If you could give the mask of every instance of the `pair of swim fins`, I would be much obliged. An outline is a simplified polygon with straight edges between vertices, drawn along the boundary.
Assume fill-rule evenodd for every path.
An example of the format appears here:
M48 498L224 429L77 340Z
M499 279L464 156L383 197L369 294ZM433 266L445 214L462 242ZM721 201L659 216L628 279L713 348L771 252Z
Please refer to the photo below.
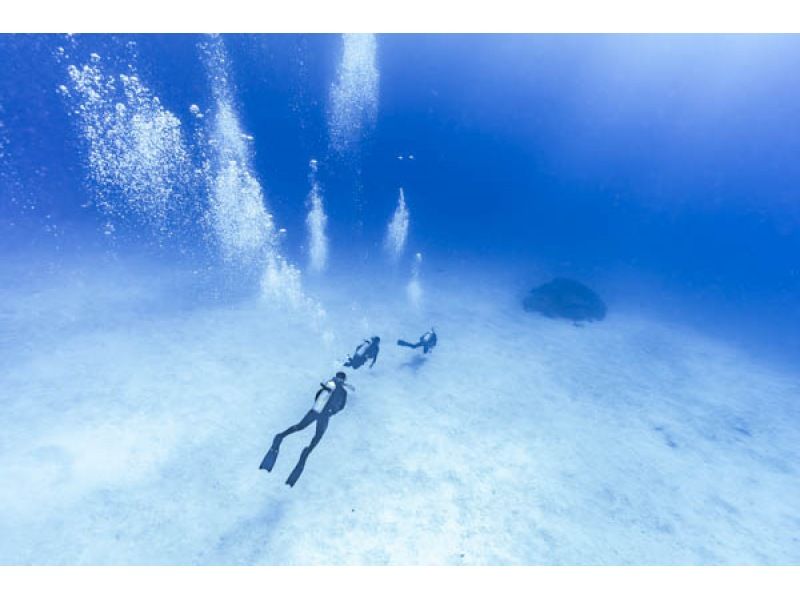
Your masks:
M262 460L259 468L271 472L277 459L279 451L279 445L273 444ZM304 449L300 460L291 473L285 483L291 487L296 483L303 471L307 455L307 449Z

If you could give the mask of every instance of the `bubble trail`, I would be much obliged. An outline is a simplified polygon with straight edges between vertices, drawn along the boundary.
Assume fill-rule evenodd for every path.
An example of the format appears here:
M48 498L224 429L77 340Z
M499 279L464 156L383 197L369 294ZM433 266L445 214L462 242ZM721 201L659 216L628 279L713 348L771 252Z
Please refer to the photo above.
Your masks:
M132 212L162 227L169 213L179 211L182 203L191 195L193 170L180 119L162 105L160 100L133 70L115 76L104 72L101 56L93 52L88 63L80 66L72 64L67 67L68 82L59 86L58 91L67 100L71 114L75 119L86 149L89 177L94 182L98 205L109 214L122 217Z
M323 272L327 264L328 250L328 240L326 234L327 217L324 210L323 200L317 178L317 161L313 159L310 162L310 170L311 190L307 201L309 209L306 221L308 235L309 269L313 272Z
M328 125L331 148L340 154L357 148L362 136L373 127L377 118L378 104L379 76L376 57L377 49L376 35L372 34L344 34L342 59L338 69L336 80L332 83L329 96Z
M418 252L414 256L411 271L411 277L408 284L407 283L406 291L409 302L415 307L419 307L422 299L422 288L420 280L420 274L422 259L422 254Z
M5 149L9 144L7 134L4 123L0 119L0 163L1 165L6 157ZM0 102L0 115L1 117L4 113L3 105Z
M208 143L211 155L207 167L209 199L208 219L222 257L225 261L242 265L263 263L266 256L277 244L276 232L272 216L266 209L262 187L254 175L251 163L251 153L248 144L250 139L243 131L233 105L233 94L227 67L228 59L222 39L218 36L212 36L205 48L215 107Z
M403 188L400 188L398 202L396 209L388 225L385 239L384 246L390 257L393 261L397 261L402 255L405 249L408 234L409 224L409 211L406 205Z
M261 268L261 295L273 304L281 304L311 312L316 318L324 317L324 309L303 293L300 270L285 259L280 252L280 233L276 228L272 214L267 209L262 187L254 173L249 144L254 138L244 132L234 107L232 83L229 76L228 59L223 40L219 35L213 35L204 47L216 107L211 135L208 144L211 154L207 171L210 192L209 203L209 217L224 260L238 265Z

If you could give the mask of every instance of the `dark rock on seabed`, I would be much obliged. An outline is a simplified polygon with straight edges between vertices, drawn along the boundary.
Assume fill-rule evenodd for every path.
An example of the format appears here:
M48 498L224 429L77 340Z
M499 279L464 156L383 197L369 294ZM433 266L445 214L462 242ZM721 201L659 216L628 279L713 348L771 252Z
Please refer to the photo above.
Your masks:
M604 319L607 309L605 304L595 292L583 284L576 281L564 278L556 278L551 281L531 290L523 302L524 310L530 312L538 312L549 318L564 318L574 322L583 321L592 321Z

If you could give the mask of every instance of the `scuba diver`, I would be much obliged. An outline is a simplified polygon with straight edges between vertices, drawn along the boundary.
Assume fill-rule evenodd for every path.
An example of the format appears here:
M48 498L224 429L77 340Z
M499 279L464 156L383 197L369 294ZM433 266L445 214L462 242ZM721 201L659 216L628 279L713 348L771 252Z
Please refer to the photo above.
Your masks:
M437 343L437 336L432 326L431 330L422 335L417 343L412 343L402 340L397 341L397 345L408 347L414 349L421 347L426 355Z
M319 442L327 429L329 419L345 407L347 396L347 388L355 390L352 386L346 383L346 374L342 372L337 372L334 378L324 383L320 383L321 389L317 391L313 405L300 422L286 429L275 436L271 447L263 459L259 468L270 472L276 461L281 443L285 437L309 426L312 422L316 422L316 430L314 436L308 446L304 448L298 462L286 481L287 486L293 487L303 471L308 457Z
M348 355L348 359L344 364L345 367L351 367L356 370L365 363L369 359L373 359L369 367L372 368L376 362L379 350L380 339L377 335L369 339L365 339L364 342L357 346L353 356Z

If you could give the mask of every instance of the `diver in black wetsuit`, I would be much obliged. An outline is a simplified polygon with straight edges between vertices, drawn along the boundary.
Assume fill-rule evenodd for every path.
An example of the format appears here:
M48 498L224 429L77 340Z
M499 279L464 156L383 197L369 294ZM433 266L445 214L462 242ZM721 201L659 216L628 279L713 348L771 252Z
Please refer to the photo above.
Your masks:
M316 393L314 405L303 418L300 422L288 428L275 436L271 447L261 462L260 468L271 472L277 458L281 442L287 436L308 427L312 422L316 422L316 429L315 434L308 446L304 448L297 464L286 481L287 486L293 487L303 471L307 458L319 442L326 431L330 417L343 409L346 405L347 393L346 388L355 389L345 382L346 376L345 372L337 372L334 378L325 383L320 384L322 388Z
M372 368L376 362L379 351L380 339L377 335L369 339L365 339L364 342L357 346L353 356L349 356L344 366L357 369L366 363L367 359L373 359L369 367Z
M437 336L434 329L432 327L431 330L422 335L417 343L412 343L402 340L397 341L397 345L408 347L414 349L421 347L426 355L437 343Z

